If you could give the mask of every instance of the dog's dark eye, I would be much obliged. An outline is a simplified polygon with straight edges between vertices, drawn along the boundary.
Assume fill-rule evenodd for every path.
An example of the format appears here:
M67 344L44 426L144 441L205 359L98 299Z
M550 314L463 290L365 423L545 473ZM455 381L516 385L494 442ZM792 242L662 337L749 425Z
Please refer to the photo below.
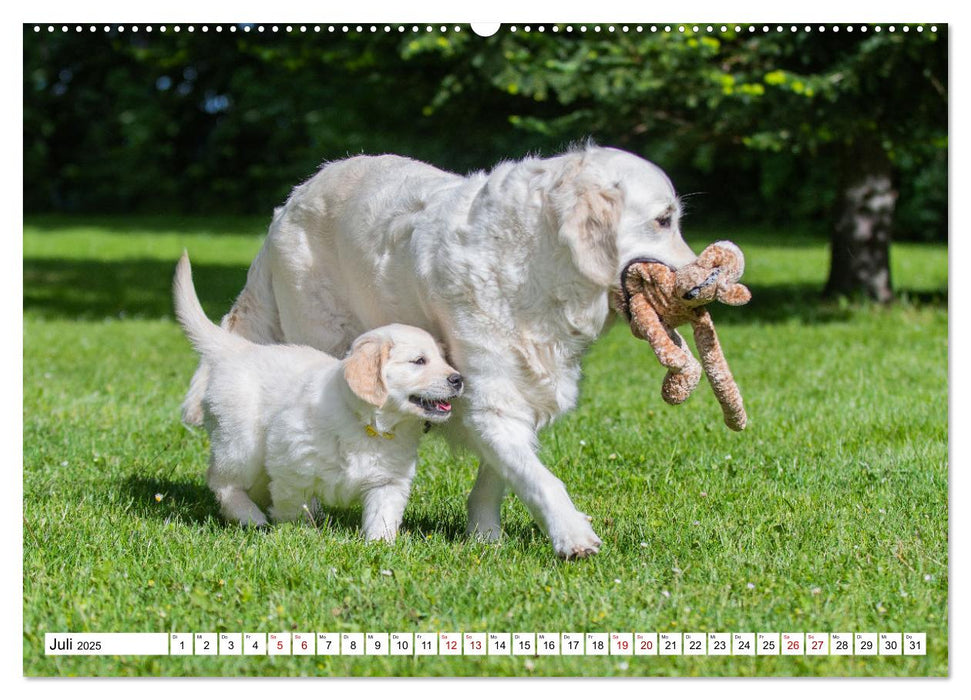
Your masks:
M665 215L660 217L655 220L657 224L660 228L668 228L671 223L671 215Z
M413 364L420 365L425 365L426 363L426 358L424 357L418 357L417 359L413 360L412 361Z

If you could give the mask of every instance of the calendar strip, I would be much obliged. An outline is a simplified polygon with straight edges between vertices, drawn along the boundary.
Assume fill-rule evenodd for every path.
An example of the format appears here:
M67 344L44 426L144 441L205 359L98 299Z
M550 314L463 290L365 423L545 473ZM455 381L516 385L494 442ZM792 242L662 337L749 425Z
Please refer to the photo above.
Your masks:
M104 655L108 656L127 655L168 655L170 634L159 633L45 633L45 654L51 656L86 655Z
M726 633L706 632L386 632L333 633L323 632L253 632L185 633L45 633L45 655L131 655L266 656L290 655L331 656L662 656L926 656L926 633L873 632L841 633L744 632Z

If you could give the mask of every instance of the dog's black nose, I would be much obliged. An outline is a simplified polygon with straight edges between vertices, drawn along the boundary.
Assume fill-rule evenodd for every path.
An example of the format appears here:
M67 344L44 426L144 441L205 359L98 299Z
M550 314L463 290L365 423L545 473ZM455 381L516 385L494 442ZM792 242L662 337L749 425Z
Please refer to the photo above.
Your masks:
M461 375L457 373L454 373L447 378L448 383L456 390L460 390L463 385L463 379Z

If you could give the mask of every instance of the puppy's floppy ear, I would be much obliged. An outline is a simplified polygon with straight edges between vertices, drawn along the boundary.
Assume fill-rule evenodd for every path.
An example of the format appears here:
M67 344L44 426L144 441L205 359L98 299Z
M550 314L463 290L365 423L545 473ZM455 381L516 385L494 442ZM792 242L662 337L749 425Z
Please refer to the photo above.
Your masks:
M614 283L618 265L617 232L622 211L624 196L618 185L604 186L582 172L582 162L569 169L553 187L550 198L554 208L559 240L569 247L574 264L585 277L597 284L606 287Z
M383 406L389 394L383 375L384 366L390 351L390 343L373 337L365 337L354 342L350 352L343 362L344 377L351 391L364 401L379 408Z

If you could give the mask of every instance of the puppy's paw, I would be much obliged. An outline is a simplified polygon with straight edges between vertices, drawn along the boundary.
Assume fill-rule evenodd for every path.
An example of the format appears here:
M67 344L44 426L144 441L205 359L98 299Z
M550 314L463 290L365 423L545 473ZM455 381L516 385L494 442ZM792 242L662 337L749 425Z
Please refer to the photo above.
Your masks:
M256 508L253 511L240 516L237 519L238 524L243 528L249 530L266 531L270 529L270 524L265 515Z
M578 512L568 527L558 528L555 534L550 534L554 550L559 557L567 560L585 558L597 554L603 544L590 525L591 517Z

